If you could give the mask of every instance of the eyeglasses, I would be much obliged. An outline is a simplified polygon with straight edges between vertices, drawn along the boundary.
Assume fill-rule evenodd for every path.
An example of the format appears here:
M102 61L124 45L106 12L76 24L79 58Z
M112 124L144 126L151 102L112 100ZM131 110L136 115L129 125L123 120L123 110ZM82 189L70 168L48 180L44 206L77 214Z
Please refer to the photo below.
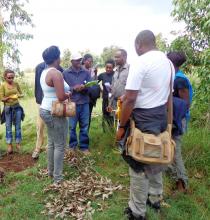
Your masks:
M14 79L14 77L7 77L7 79Z

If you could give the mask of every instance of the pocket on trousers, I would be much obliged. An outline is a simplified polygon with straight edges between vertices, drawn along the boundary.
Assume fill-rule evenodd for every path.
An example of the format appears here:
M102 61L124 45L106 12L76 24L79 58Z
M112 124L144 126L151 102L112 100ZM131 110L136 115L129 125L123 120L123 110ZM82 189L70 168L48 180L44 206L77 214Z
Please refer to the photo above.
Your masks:
M40 116L43 120L47 126L48 127L52 128L53 126L54 128L53 118L50 112L50 111L40 109Z

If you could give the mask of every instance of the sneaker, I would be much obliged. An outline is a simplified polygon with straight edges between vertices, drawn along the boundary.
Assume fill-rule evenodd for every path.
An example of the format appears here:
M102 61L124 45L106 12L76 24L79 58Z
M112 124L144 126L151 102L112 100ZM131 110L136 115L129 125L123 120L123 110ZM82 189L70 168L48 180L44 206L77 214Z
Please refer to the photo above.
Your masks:
M127 216L128 220L146 220L146 217L140 216L138 218L136 217L132 214L132 210L128 207L126 209L125 207L124 214Z
M160 201L159 201L152 203L149 199L148 197L147 202L146 204L150 207L154 209L155 211L159 212L160 210L161 204L160 206Z
M91 154L89 150L82 150L82 153L86 156L90 156Z

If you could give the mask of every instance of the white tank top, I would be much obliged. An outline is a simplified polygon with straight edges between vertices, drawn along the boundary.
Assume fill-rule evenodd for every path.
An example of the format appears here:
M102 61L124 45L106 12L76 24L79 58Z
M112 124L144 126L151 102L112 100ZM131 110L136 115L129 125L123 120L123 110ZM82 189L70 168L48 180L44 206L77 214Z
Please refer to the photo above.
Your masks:
M44 96L40 107L43 109L50 111L51 111L52 107L52 102L58 100L58 97L57 99L55 88L53 87L48 86L45 81L47 73L52 69L56 69L58 71L56 68L52 67L53 68L48 68L44 70L43 71L40 78L40 82L43 93L43 97ZM67 92L71 89L70 88L66 82L64 80L64 91Z

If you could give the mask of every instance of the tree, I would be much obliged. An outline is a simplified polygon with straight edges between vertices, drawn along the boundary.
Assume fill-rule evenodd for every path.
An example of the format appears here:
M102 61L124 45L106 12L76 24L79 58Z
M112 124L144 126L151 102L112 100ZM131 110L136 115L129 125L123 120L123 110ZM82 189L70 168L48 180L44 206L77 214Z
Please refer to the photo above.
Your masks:
M16 70L19 70L18 65L19 67L20 61L20 52L18 46L18 41L27 40L33 37L32 36L32 35L27 33L23 33L19 28L25 26L29 25L33 27L33 24L31 19L32 15L27 13L24 9L25 3L28 3L28 0L0 0L0 68L1 72L4 68L4 66L5 66L12 68ZM4 64L4 58L6 61L5 65Z
M192 44L194 48L201 49L207 48L209 44L210 28L210 7L209 0L173 0L174 9L172 13L172 17L173 15L177 21L184 21L186 24L186 33L188 37L192 40Z
M65 69L69 67L70 65L71 55L71 51L69 49L65 49L63 53L63 57L61 59L61 66Z
M115 52L120 48L117 46L111 45L113 46L107 47L104 48L102 53L101 56L103 63L103 64L109 59L113 59L114 57Z
M159 33L156 37L156 42L157 48L163 52L167 52L168 48L168 46L167 39L163 37L162 33Z
M170 46L168 47L168 51L177 51L184 52L187 58L187 59L186 63L183 64L182 69L184 69L184 72L191 73L194 66L196 66L200 65L200 51L196 51L192 46L192 44L188 37L186 36L178 36L175 40L171 42Z
M195 121L198 126L202 124L202 118L204 123L205 123L209 126L210 96L210 91L209 87L210 83L209 67L210 61L209 63L210 51L209 47L210 25L210 7L209 0L173 0L174 8L172 14L177 21L184 21L186 25L185 35L191 44L194 53L198 53L196 57L198 64L194 69L194 73L198 76L199 82L195 88L195 95L193 105L192 107L193 113L192 115L195 115Z

